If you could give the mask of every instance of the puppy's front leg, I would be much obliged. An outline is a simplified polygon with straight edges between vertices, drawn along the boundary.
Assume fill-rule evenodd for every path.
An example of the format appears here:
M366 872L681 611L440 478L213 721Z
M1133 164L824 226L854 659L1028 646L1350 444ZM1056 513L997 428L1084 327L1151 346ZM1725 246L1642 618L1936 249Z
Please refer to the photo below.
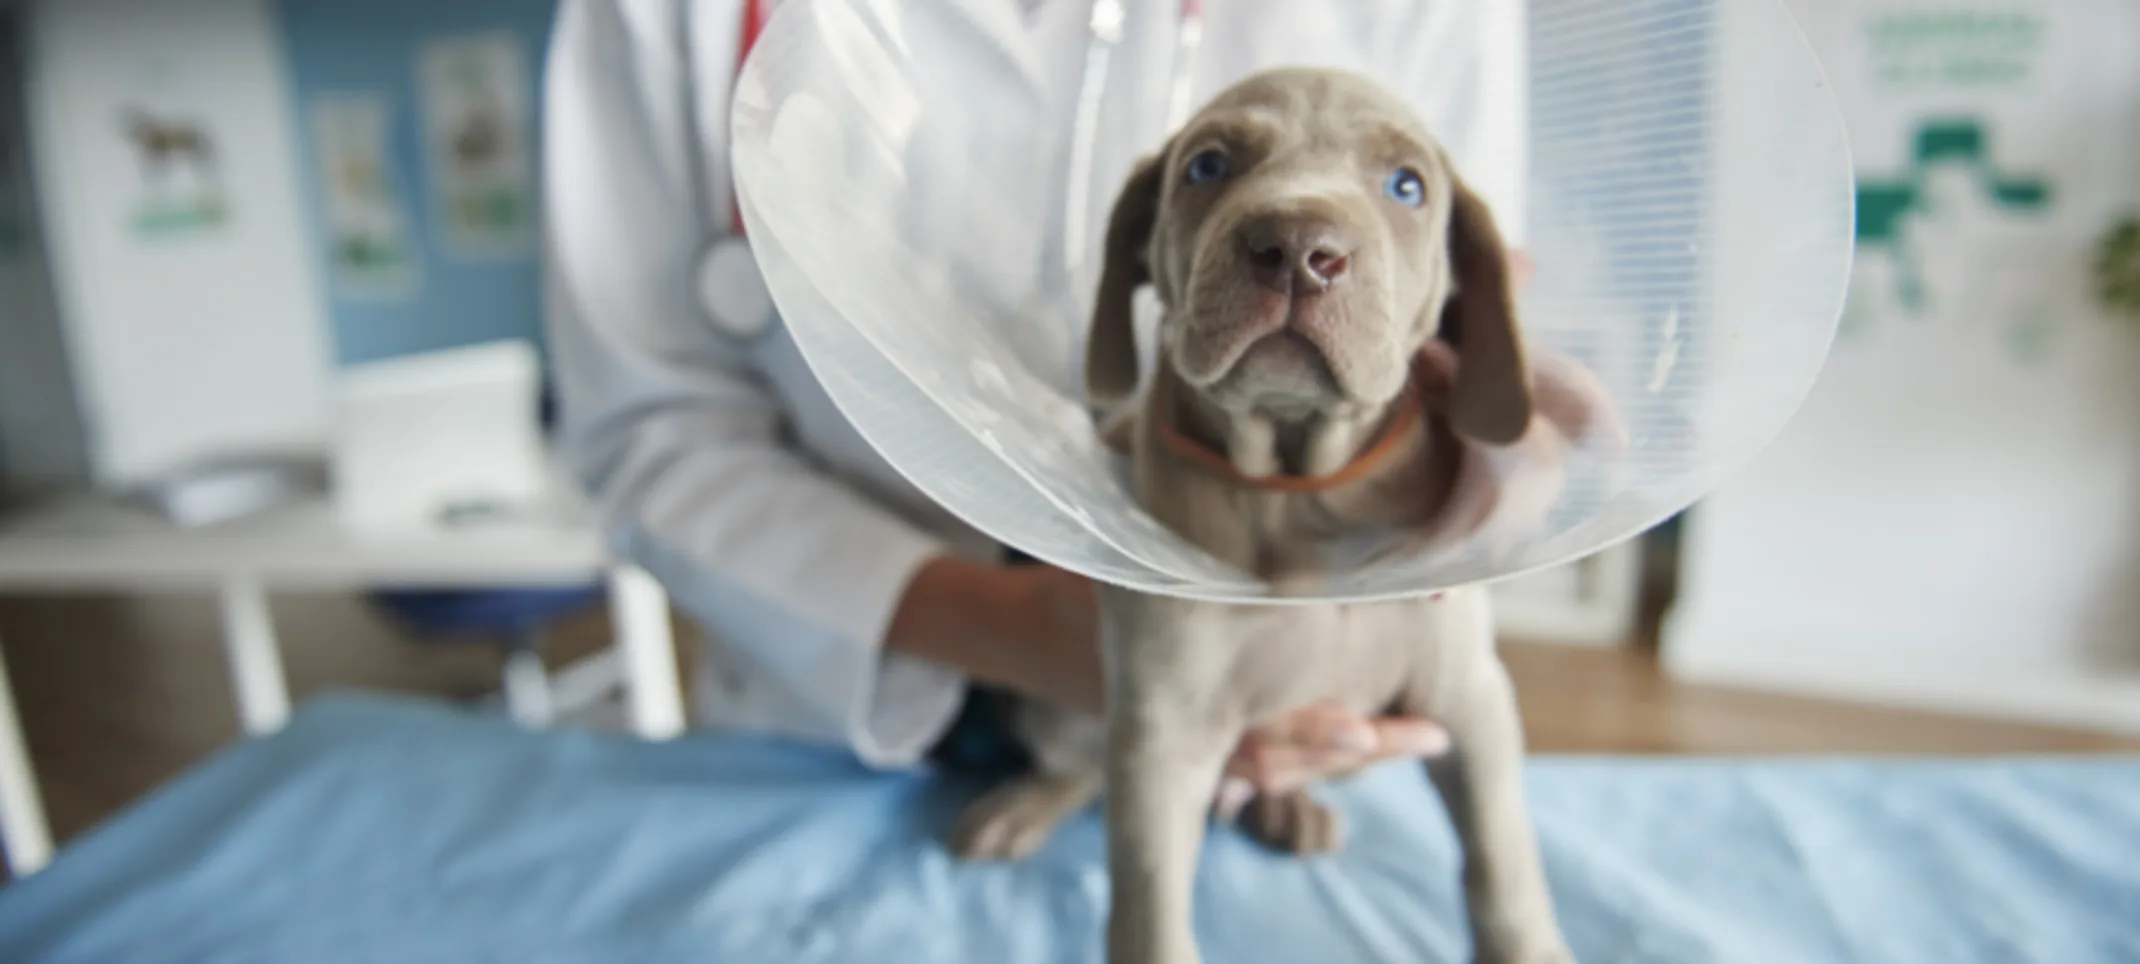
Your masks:
M1474 958L1480 964L1573 964L1555 916L1524 793L1519 726L1512 699L1501 703L1508 709L1482 708L1466 722L1446 721L1453 735L1453 751L1428 765L1429 773L1448 809L1464 850L1464 884L1475 947Z
M1144 711L1120 714L1111 728L1106 812L1112 897L1107 943L1109 964L1199 964L1201 958L1194 937L1192 892L1209 806L1223 765L1224 749L1213 750L1211 740L1183 740L1167 734L1167 726Z
M1474 588L1449 593L1450 610L1439 614L1445 650L1436 674L1420 683L1406 709L1436 718L1451 734L1453 751L1429 763L1428 772L1446 805L1463 849L1463 881L1475 944L1474 959L1481 964L1573 964L1554 910L1525 794L1522 726L1512 682L1494 651L1490 605L1482 590Z
M1198 964L1201 959L1194 938L1192 896L1207 814L1228 752L1241 730L1215 699L1224 675L1223 640L1214 639L1215 613L1205 604L1143 596L1111 588L1104 591L1108 616L1103 638L1108 669L1108 724L1106 815L1112 897L1107 940L1109 964Z

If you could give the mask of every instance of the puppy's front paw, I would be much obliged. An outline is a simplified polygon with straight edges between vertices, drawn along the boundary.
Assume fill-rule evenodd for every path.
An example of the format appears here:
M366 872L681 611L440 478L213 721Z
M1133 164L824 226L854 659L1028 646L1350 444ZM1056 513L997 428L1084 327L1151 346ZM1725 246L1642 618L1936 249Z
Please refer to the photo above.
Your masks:
M1475 964L1575 964L1575 960L1556 928L1547 928L1538 932L1505 933L1498 939L1487 937L1483 939L1474 957Z
M1044 777L1033 777L1009 782L970 804L960 814L952 830L948 847L956 858L967 861L1019 861L1039 851L1064 819L1084 804L1089 795L1071 782Z
M1572 954L1564 948L1556 947L1517 954L1503 954L1491 956L1482 955L1475 958L1476 964L1576 964Z
M1281 852L1303 857L1334 852L1342 844L1343 830L1342 817L1302 789L1276 795L1258 795L1243 810L1239 819L1240 826L1252 839Z

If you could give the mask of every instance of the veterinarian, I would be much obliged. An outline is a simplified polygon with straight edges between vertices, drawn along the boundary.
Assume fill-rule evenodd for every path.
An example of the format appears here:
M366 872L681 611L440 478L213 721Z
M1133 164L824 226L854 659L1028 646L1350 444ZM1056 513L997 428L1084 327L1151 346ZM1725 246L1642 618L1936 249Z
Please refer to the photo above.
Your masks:
M774 314L733 217L727 165L727 103L741 50L770 0L700 0L687 14L676 0L563 0L547 75L547 301L568 458L597 501L619 550L655 574L708 636L693 693L700 721L850 747L864 762L885 768L986 753L989 687L1098 710L1101 699L1094 590L1082 577L1046 566L1012 564L1001 547L933 504L872 450L834 407ZM1434 122L1469 179L1508 225L1519 226L1523 165L1523 27L1519 5L1493 0L1423 0L1422 36L1388 39L1416 49L1422 71L1451 96ZM1440 753L1447 736L1429 720L1361 718L1317 708L1248 738L1236 755L1227 794L1243 799L1251 786L1277 790L1376 760ZM1006 8L980 31L1030 30L1075 53L1088 43L1089 0L977 0ZM1174 0L1129 0L1130 29L1171 36ZM1201 57L1240 57L1244 46L1290 43L1291 33L1205 42ZM1075 71L1081 56L1053 60Z

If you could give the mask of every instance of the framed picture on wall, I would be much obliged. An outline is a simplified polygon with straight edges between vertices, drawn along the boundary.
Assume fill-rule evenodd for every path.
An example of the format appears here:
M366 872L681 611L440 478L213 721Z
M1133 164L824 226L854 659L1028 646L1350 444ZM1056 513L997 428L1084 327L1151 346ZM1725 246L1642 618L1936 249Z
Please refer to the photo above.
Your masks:
M401 301L413 294L420 282L420 268L411 233L409 208L390 162L390 107L385 97L375 91L326 94L312 100L310 116L326 232L327 262L333 285L341 295Z
M496 31L442 38L426 44L419 57L419 93L422 103L434 222L445 250L464 257L520 257L532 254L538 222L530 68L520 37L510 32Z

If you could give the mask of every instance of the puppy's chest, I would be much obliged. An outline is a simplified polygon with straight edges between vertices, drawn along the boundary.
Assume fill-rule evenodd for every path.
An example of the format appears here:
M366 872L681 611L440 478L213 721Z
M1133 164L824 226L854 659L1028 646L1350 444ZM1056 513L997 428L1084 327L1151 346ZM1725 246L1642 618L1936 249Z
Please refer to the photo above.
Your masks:
M1416 507L1422 501L1407 475L1394 474L1345 489L1312 495L1235 492L1236 508L1246 527L1248 552L1237 561L1262 577L1280 584L1296 579L1313 579L1330 569L1330 554L1341 540L1366 534L1405 531L1422 523L1427 514Z
M1227 689L1240 697L1250 718L1268 718L1318 702L1333 701L1363 713L1383 710L1414 675L1425 655L1414 604L1354 604L1350 605L1260 606L1229 607L1224 614L1222 632L1230 651Z

